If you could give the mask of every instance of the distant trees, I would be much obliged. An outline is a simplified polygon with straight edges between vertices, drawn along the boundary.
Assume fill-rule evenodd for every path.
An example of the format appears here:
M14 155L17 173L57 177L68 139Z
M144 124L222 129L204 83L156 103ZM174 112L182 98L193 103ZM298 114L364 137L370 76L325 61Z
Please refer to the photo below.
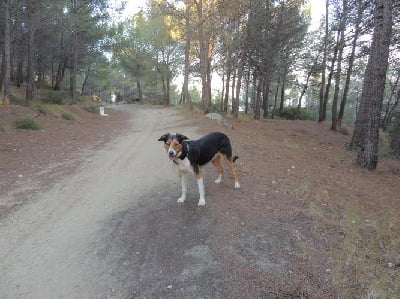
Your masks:
M121 34L116 37L116 41L113 48L114 59L118 61L125 72L135 78L140 101L143 101L143 84L145 80L154 87L159 87L162 93L162 102L166 105L170 105L170 95L171 81L177 74L177 67L182 64L183 48L173 37L174 34L180 34L180 30L176 27L175 20L163 15L160 6L155 4L150 7L149 14L145 16L142 12L138 14L120 29Z
M26 103L33 99L34 81L39 82L46 79L55 90L60 90L67 69L70 75L69 87L70 87L71 102L75 101L77 87L77 76L80 70L86 69L86 58L94 52L102 52L105 46L104 41L107 31L109 16L107 10L109 3L105 0L57 0L53 1L47 0L40 1L26 0L2 1L1 15L2 19L0 30L0 59L3 66L0 76L0 86L4 87L5 100L9 102L9 91L10 81L21 87L22 82L26 81Z
M318 30L309 31L310 13L308 2L304 0L187 0L181 1L149 0L147 9L138 13L130 20L112 25L109 13L110 1L104 0L3 0L0 12L0 84L2 103L10 103L10 85L26 83L26 104L32 100L34 87L41 83L47 84L56 91L68 90L73 104L80 90L81 95L107 90L112 82L116 90L128 90L143 102L145 96L158 97L162 103L169 105L174 91L171 85L174 78L183 78L179 103L194 107L189 84L195 80L200 86L201 100L198 104L203 111L220 110L238 117L241 110L257 119L282 116L289 110L295 119L305 107L311 109L320 123L330 118L332 130L340 129L342 123L357 120L350 147L359 149L357 164L374 170L377 162L377 138L380 128L391 131L396 137L400 95L399 49L394 45L400 40L399 23L400 0L325 0L325 12ZM220 87L215 85L213 78L217 73L222 80Z

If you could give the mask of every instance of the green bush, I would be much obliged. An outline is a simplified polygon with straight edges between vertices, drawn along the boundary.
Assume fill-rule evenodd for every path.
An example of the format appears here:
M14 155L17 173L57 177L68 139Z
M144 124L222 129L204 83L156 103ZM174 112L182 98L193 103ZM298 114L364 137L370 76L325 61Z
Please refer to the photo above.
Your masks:
M30 118L25 118L27 119L22 119L16 122L16 127L19 129L27 129L36 130L40 130L41 128L38 123L34 120Z
M84 108L87 111L93 113L99 114L100 108L97 106L95 106L91 105L93 106L88 106Z
M65 93L57 91L49 91L47 94L45 99L43 99L43 102L53 104L62 105L66 103L66 99L68 98Z
M24 105L25 103L25 98L24 98L20 96L15 94L11 94L10 100L11 98L11 103L17 105Z
M67 112L63 112L61 115L62 118L66 120L74 120L75 118L72 114Z
M291 120L314 120L315 118L312 111L306 108L304 108L296 109L298 108L293 106L291 107L285 107L283 111L284 112L279 113L279 116L286 119Z

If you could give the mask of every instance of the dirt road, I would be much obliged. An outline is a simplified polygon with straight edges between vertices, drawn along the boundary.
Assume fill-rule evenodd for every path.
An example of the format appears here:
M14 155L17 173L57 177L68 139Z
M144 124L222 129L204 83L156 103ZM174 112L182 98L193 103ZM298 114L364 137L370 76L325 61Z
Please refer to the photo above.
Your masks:
M197 137L196 128L175 110L130 106L132 117L131 132L116 140L105 149L94 152L90 159L83 162L79 171L58 181L50 190L39 194L27 204L1 221L0 226L0 298L49 298L140 297L223 297L225 282L218 265L211 254L209 229L213 219L207 208L196 207L198 197L195 182L190 180L187 204L177 205L175 198L179 198L180 186L176 171L165 155L161 145L157 140L159 136L167 131L176 132L183 131L193 137Z
M38 132L0 131L0 277L0 298L319 298L357 298L370 297L397 298L400 290L398 239L400 207L399 161L381 156L377 172L366 172L354 166L354 154L343 148L350 137L329 130L329 126L313 122L274 120L263 121L231 120L234 130L192 111L148 106L129 105L113 107L118 111L107 108L108 118L74 110L81 118L71 123L48 115L37 117L45 130ZM231 137L234 154L240 157L236 163L242 188L235 190L228 170L221 184L214 184L216 173L212 165L205 166L206 207L197 207L198 190L194 179L189 179L187 199L183 205L176 202L180 194L180 183L175 165L168 160L162 145L156 140L165 132L180 132L194 139L210 131L222 131ZM26 108L13 107L0 110L3 119L13 115L7 109L32 114Z

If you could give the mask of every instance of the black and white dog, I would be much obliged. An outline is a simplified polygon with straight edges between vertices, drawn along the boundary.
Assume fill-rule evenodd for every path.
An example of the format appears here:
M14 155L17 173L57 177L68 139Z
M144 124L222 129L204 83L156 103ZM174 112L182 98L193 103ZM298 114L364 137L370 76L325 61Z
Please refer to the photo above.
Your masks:
M200 206L205 205L205 195L203 179L201 167L211 161L217 170L218 176L214 183L220 184L223 172L220 160L222 156L226 160L231 170L235 183L235 188L240 188L237 172L234 163L238 156L232 157L232 148L229 138L224 134L219 132L215 132L204 136L197 140L190 140L184 135L178 133L174 135L169 133L162 135L157 141L164 141L164 146L168 154L170 160L177 164L179 168L179 174L182 186L182 194L178 201L180 203L185 201L187 192L187 173L192 173L195 177L197 181L200 196L198 204Z

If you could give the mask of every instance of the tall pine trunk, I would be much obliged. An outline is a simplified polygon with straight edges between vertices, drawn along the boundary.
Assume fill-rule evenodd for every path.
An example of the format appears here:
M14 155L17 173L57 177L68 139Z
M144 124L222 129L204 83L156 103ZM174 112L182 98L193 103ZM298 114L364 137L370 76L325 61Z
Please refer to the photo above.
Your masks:
M377 0L374 15L374 29L371 48L366 68L359 110L357 116L356 125L350 146L358 149L356 164L360 166L371 170L376 169L378 161L378 146L380 117L385 86L386 76L388 65L389 49L392 30L392 13L394 0Z
M329 16L329 0L326 0L325 11L325 31L324 42L323 59L321 67L322 70L321 75L321 83L319 93L319 117L318 122L322 122L325 121L326 117L326 105L324 101L325 97L325 89L326 73L327 51L328 42L329 28L329 22L328 24Z
M28 51L27 74L26 96L25 100L27 104L31 101L33 100L33 70L34 48L34 43L35 25L33 19L34 21L34 5L33 0L27 0L27 6L26 11L27 9L28 32Z
M240 96L240 92L242 83L242 79L244 68L246 61L247 52L248 46L248 33L246 30L246 36L244 40L244 44L242 50L241 48L241 52L240 59L238 64L237 77L236 88L235 97L236 98L232 99L233 103L234 103L232 111L233 115L237 118L238 117L240 101L239 102Z
M345 87L344 88L338 116L338 122L337 124L340 129L344 115L345 106L347 102L347 98L350 86L350 81L353 69L354 62L355 58L355 53L358 39L360 31L360 25L362 20L363 12L362 4L362 0L357 0L358 6L358 10L356 22L355 27L355 31L352 43L352 48L348 63L348 67L346 77Z
M3 83L4 87L4 101L3 99L4 104L9 105L11 98L10 84L11 68L11 36L11 29L10 21L11 23L10 10L10 0L4 0L3 4L4 14L5 27L4 38L4 46L5 52L4 59L5 67Z
M190 25L191 27L190 18L190 7L189 3L186 3L185 18L185 32L186 38L185 49L184 72L184 80L182 89L181 100L180 99L181 104L187 104L189 107L191 111L193 108L192 100L189 93L188 84L189 80L190 64L190 56L191 38L191 34Z
M76 96L77 78L77 74L78 52L78 7L77 0L72 0L73 8L73 26L72 47L71 65L70 80L70 88L71 104L74 104L76 101Z
M337 105L339 97L341 74L343 55L344 48L345 44L345 30L347 20L348 8L348 4L347 0L343 0L342 4L343 8L339 26L339 36L340 36L337 47L338 47L338 53L337 66L335 76L335 83L334 94L332 104L331 130L336 131L337 129Z

